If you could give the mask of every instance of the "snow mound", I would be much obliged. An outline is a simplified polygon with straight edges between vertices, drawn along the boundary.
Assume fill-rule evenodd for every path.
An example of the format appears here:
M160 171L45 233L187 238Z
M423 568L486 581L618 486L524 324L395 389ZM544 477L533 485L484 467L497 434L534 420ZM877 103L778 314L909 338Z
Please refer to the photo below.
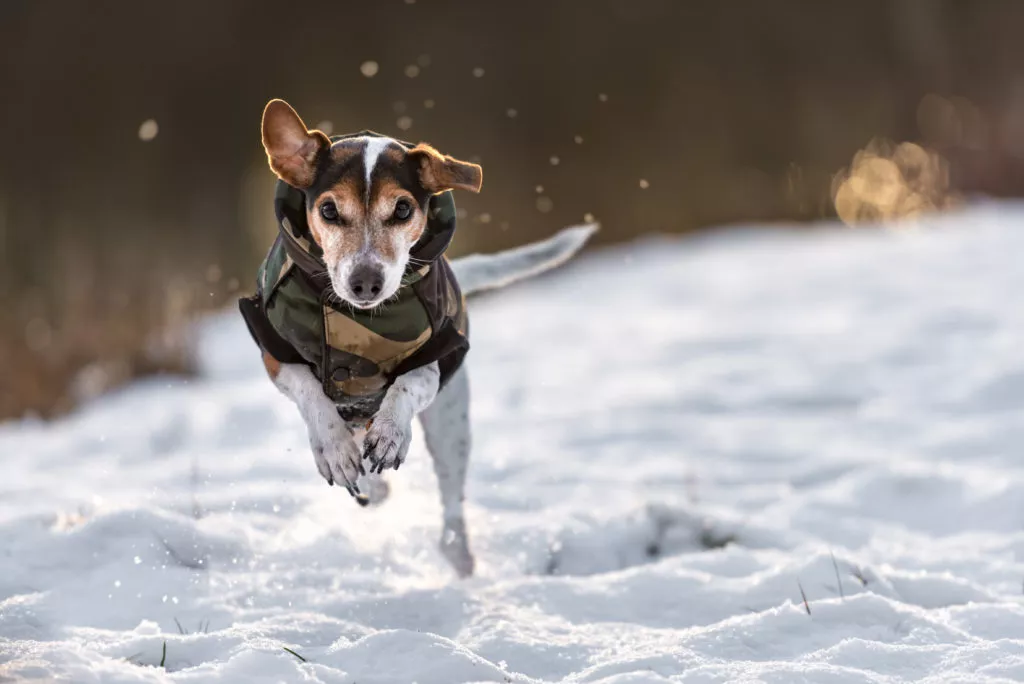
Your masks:
M690 240L655 240L587 255L553 274L473 301L474 462L467 496L479 576L458 582L435 547L440 514L433 474L418 435L406 468L391 477L393 498L381 509L361 510L342 491L325 486L316 472L296 410L267 382L241 320L229 313L203 325L203 376L197 380L156 379L130 387L54 424L10 423L0 429L0 679L88 682L602 682L1003 682L1024 680L1024 311L1024 208L990 204L895 230L730 230Z

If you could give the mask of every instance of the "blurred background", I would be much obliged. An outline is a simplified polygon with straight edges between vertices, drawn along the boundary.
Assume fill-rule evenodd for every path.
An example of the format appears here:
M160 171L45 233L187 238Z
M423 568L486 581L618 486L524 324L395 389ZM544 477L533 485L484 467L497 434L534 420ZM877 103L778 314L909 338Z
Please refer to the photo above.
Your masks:
M84 399L138 376L190 370L185 324L198 313L222 306L253 287L255 269L273 236L272 185L259 137L261 107L273 96L287 99L309 124L337 134L369 128L483 164L484 192L457 197L462 220L452 254L514 246L584 220L600 220L602 242L628 241L649 233L680 233L733 222L838 218L853 226L950 208L973 194L1024 195L1024 3L1014 0L702 0L458 2L454 0L291 2L232 0L167 2L6 0L0 3L0 241L4 306L0 308L0 418L59 414Z

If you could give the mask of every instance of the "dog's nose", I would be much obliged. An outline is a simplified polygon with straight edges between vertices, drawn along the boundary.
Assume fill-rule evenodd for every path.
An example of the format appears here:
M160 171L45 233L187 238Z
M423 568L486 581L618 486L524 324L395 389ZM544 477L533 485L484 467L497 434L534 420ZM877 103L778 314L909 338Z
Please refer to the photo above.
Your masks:
M384 279L382 273L374 267L365 265L360 265L354 269L349 279L349 286L353 294L359 297L369 298L378 296L383 289Z

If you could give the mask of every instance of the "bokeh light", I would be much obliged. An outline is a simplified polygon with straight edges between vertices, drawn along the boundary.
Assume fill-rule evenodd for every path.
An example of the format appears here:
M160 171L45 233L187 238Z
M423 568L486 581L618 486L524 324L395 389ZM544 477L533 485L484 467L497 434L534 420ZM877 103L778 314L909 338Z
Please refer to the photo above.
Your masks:
M850 166L835 177L833 185L834 207L839 218L848 225L907 219L926 212L949 208L957 202L957 196L950 190L948 164L938 153L910 141L897 144L877 138L856 154Z
M140 126L138 130L138 135L139 139L145 142L149 142L156 138L159 132L159 126L155 119L146 119Z

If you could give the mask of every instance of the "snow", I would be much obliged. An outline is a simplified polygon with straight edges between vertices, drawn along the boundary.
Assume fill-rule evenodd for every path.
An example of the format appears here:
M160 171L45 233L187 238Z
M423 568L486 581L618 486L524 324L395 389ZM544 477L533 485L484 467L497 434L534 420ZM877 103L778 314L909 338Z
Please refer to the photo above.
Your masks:
M433 475L418 434L407 466L392 476L393 498L379 509L360 510L342 490L326 487L315 470L297 411L264 379L257 355L236 315L216 316L202 326L202 378L140 382L51 425L29 421L0 425L0 678L84 682L604 682L1003 682L1024 680L1024 306L1024 207L996 203L893 230L734 229L691 240L666 239L592 252L554 274L472 302L475 453L467 504L479 571L472 580L456 580L435 546L441 517Z

